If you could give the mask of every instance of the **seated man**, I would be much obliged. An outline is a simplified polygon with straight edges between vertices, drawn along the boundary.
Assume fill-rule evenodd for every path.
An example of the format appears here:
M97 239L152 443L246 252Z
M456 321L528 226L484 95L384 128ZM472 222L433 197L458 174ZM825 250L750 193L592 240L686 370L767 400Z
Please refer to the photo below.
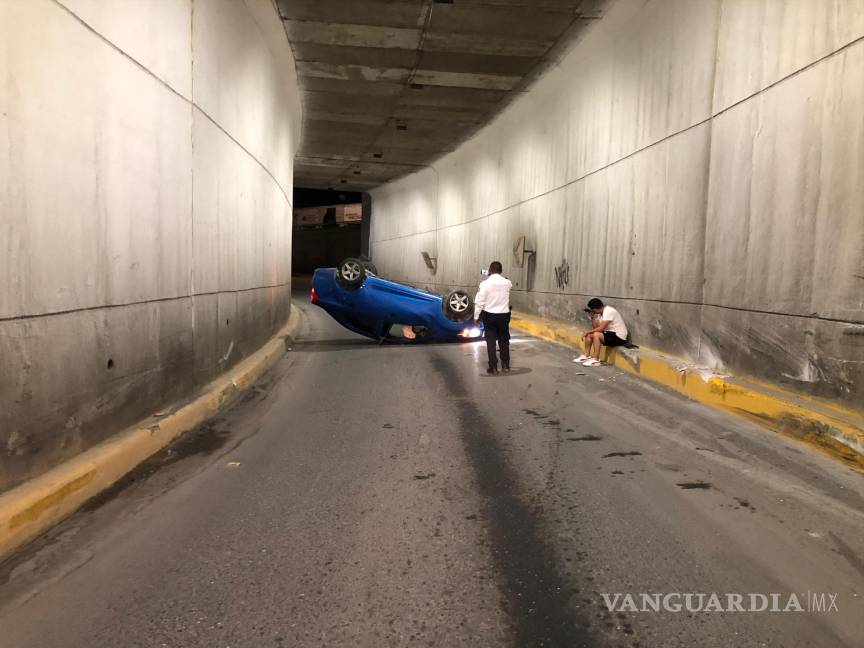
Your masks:
M588 367L600 366L600 355L601 345L612 347L625 345L628 335L628 330L619 312L611 306L605 306L599 298L592 298L588 303L587 312L591 313L592 328L582 336L585 346L585 353L574 360Z

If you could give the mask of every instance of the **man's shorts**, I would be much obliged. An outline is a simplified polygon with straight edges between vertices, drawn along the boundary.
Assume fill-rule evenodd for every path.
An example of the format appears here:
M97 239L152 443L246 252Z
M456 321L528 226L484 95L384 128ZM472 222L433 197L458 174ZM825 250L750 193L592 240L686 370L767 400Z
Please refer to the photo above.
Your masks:
M621 346L626 344L626 340L622 340L617 334L611 331L604 331L604 339L603 344L608 347L612 347Z

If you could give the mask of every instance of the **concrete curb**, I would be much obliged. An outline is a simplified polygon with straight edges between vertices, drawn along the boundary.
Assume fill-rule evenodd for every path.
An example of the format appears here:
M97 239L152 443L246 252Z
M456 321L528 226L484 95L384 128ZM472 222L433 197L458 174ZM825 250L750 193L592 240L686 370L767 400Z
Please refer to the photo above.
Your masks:
M17 548L31 540L75 511L85 502L109 487L137 466L181 435L197 426L225 407L283 357L286 350L284 337L294 334L300 322L300 310L293 306L287 324L260 349L211 383L192 401L181 405L165 416L154 416L90 449L44 474L0 495L0 560Z
M695 367L683 360L641 347L637 349L616 348L607 350L604 346L604 361L629 373L637 375L674 390L698 402L747 418L773 430L812 444L831 455L840 459L851 468L864 472L864 412L842 408L834 404L754 381L716 374L704 368ZM514 311L510 325L533 336L573 348L581 348L581 337L586 329L564 322L541 318Z

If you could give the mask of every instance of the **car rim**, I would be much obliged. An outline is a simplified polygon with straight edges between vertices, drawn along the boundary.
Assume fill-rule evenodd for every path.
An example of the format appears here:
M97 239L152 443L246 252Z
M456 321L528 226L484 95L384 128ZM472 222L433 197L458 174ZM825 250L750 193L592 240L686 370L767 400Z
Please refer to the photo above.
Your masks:
M457 313L461 313L467 310L468 306L468 297L465 295L455 295L450 298L449 303L452 310Z
M342 270L342 274L343 278L349 281L353 281L360 277L361 273L361 270L358 264L354 263L348 263L343 265Z

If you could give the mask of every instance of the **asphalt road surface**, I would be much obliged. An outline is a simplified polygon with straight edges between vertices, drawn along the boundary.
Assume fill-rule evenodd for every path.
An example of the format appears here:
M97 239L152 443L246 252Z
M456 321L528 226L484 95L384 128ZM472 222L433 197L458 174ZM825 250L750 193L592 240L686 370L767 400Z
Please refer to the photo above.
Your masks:
M525 337L513 338L513 375L486 377L483 345L378 346L345 331L298 296L305 317L301 332L282 362L225 415L205 425L147 463L128 479L0 568L0 645L4 648L398 646L864 646L864 503L862 476L811 449L738 418L715 412L608 367L587 370L573 364L569 350ZM788 608L794 593L803 611L735 611L726 594L769 595L769 607ZM675 611L690 593L691 609L709 608L713 592L727 611ZM626 609L627 593L641 610Z

